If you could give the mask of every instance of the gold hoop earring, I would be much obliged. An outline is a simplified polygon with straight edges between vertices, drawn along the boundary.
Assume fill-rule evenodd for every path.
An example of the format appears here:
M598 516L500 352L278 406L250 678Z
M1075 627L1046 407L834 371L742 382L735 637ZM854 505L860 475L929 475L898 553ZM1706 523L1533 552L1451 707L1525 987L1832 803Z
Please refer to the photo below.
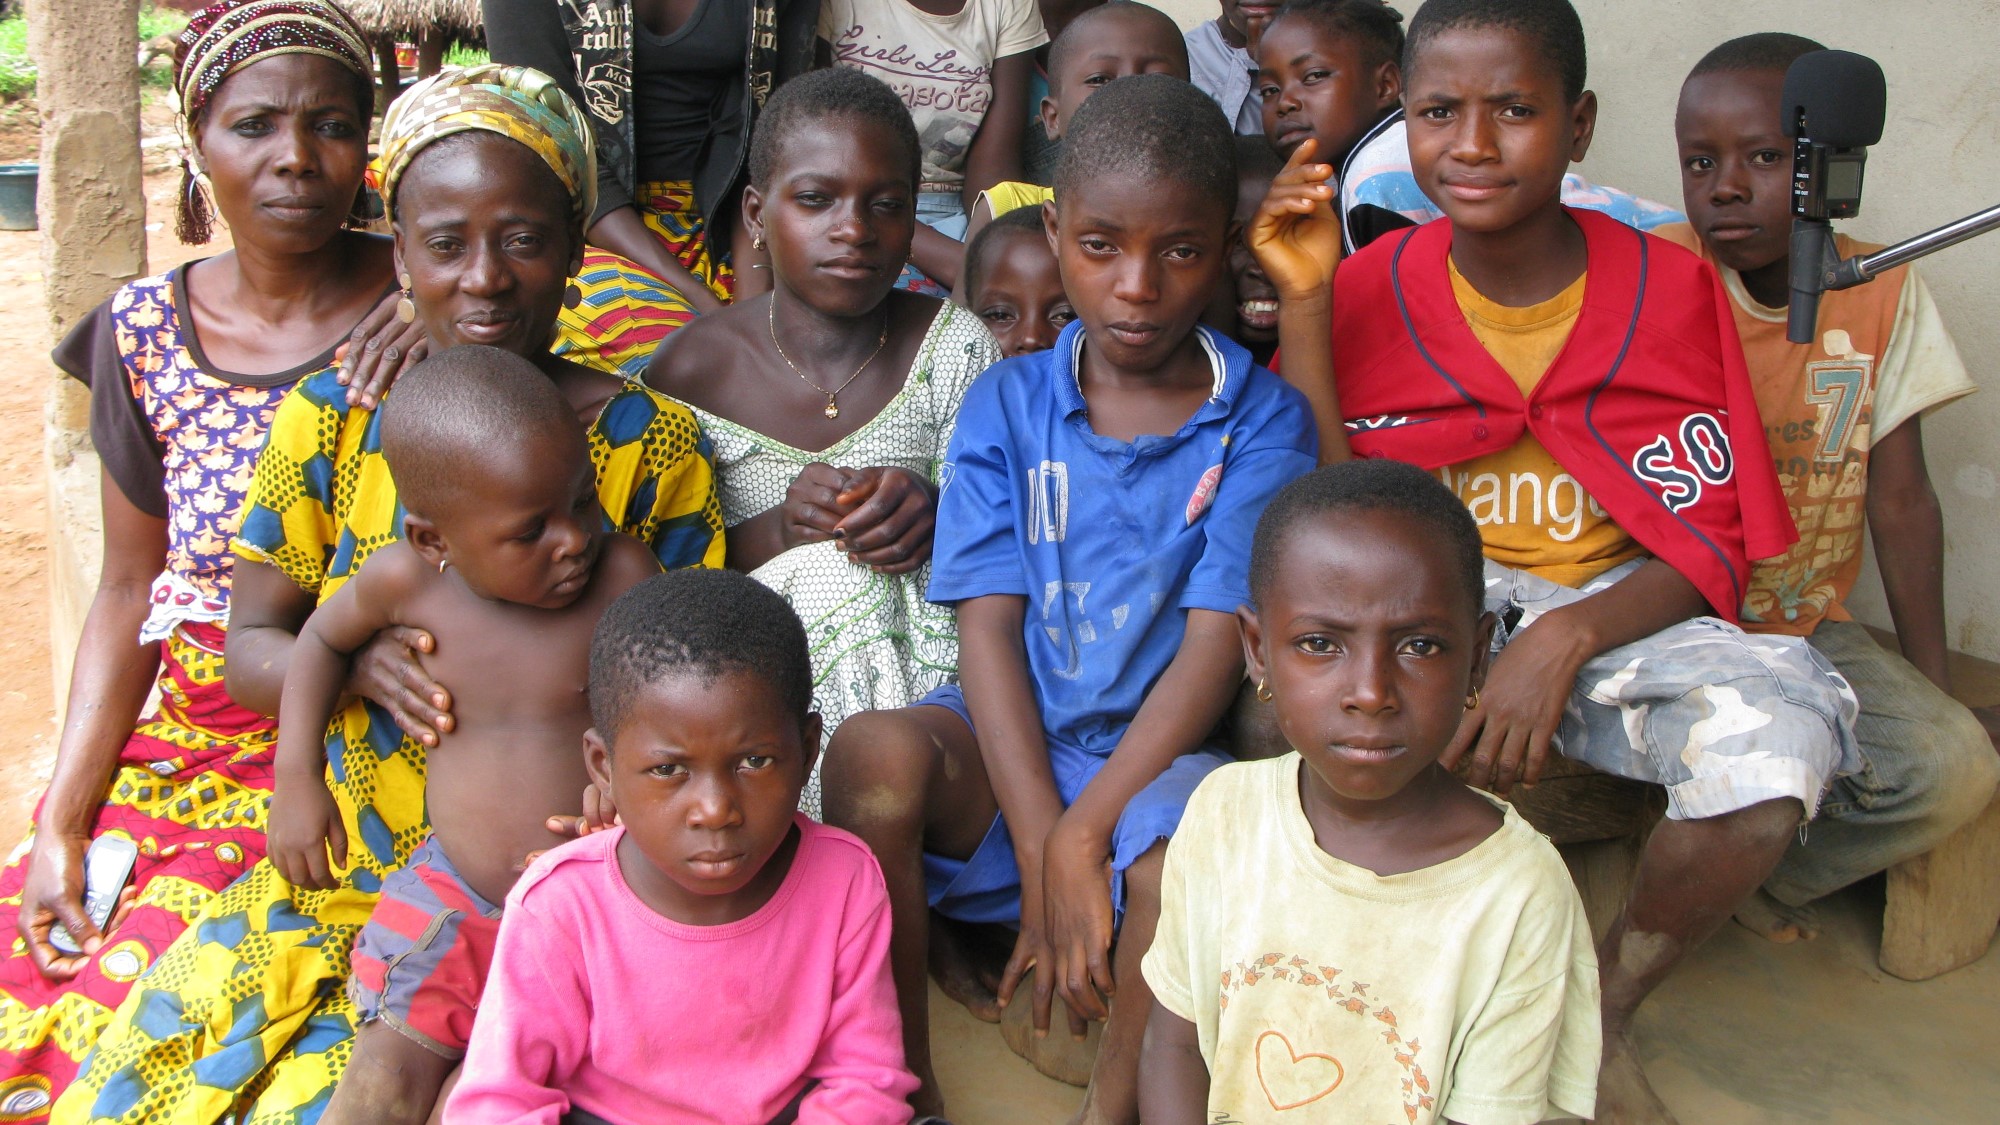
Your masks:
M1465 699L1465 709L1469 711L1475 710L1479 707L1481 700L1481 696L1480 687L1474 686Z
M1256 697L1260 702L1269 703L1274 700L1274 694L1269 687L1267 680L1259 680L1256 690Z
M448 558L440 558L438 562L438 572L441 576L445 573L448 566Z
M400 275L398 279L401 289L401 295L396 305L395 315L402 324L412 324L417 318L417 312L412 299L412 279L406 271Z

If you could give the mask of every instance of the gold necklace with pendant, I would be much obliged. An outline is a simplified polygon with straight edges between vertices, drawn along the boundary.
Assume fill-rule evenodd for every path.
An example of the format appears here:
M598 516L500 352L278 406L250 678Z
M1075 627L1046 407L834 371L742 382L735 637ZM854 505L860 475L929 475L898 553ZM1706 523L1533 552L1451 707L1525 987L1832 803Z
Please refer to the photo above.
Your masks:
M787 355L778 339L775 329L775 299L768 306L767 323L771 340L780 357L803 382L828 398L822 414L829 420L839 418L839 409L836 402L836 395L847 388L878 356L885 346L889 330L889 316L885 308L882 329L876 347L858 368L836 388L829 390L819 385L806 375Z

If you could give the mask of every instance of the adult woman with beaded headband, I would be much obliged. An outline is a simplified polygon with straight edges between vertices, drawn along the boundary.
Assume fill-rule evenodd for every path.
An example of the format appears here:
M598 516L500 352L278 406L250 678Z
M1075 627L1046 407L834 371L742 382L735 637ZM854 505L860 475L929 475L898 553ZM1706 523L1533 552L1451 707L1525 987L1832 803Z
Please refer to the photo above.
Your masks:
M344 987L352 942L373 908L383 877L401 868L428 832L423 800L426 747L451 728L451 694L424 673L422 655L434 642L419 629L384 631L352 664L352 702L327 730L329 780L350 843L335 891L294 888L264 861L210 904L102 1036L93 1060L57 1108L57 1121L213 1121L235 1111L257 1120L401 1120L402 1105L332 1096L353 1049L354 1008ZM599 500L612 525L651 544L665 567L720 565L723 545L710 468L693 416L662 395L549 354L555 318L578 256L595 180L586 124L566 95L539 71L491 65L440 73L405 92L384 121L375 173L393 222L397 264L416 317L437 349L471 342L497 346L535 361L586 422ZM302 382L277 410L235 545L238 554L229 689L243 706L275 713L292 644L303 621L379 547L401 535L401 511L376 439L376 414L352 409L330 378Z
M9 938L0 961L0 1121L40 1121L136 979L183 930L186 917L262 857L274 738L273 721L229 700L221 668L235 534L257 451L280 399L302 378L332 375L335 347L393 290L390 242L342 228L361 186L372 97L365 40L344 12L323 0L229 0L196 14L179 38L176 78L191 166L201 170L182 197L183 240L205 242L218 211L236 248L127 285L76 325L55 351L56 364L91 387L91 434L102 463L103 569L75 657L56 767L27 844L0 874L0 931ZM85 852L98 837L138 846L131 887L102 926L92 924L84 905ZM140 721L155 683L160 705Z

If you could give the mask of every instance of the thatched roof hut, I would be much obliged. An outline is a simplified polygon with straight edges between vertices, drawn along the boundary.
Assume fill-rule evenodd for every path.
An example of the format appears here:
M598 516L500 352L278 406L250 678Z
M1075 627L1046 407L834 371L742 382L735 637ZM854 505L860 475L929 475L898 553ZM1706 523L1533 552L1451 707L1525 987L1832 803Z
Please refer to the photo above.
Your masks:
M479 0L340 0L346 9L370 36L384 36L414 42L427 32L440 31L449 39L483 39L483 21Z

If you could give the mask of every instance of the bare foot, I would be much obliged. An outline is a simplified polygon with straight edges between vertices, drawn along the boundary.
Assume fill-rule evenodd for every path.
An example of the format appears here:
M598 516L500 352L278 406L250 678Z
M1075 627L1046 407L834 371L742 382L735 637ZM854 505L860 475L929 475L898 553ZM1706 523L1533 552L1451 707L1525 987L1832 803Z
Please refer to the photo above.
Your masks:
M1628 1032L1614 1032L1607 1028L1599 1077L1595 1121L1596 1125L1678 1125L1678 1121L1650 1085Z
M1776 944L1787 944L1801 940L1813 940L1819 933L1816 913L1810 905L1796 907L1787 905L1760 888L1740 906L1734 915L1735 921Z
M995 1024L1000 1023L1001 1011L996 992L1001 973L1004 969L1006 953L1002 950L997 961L981 936L933 913L930 920L929 972L945 996L964 1006L976 1019Z

